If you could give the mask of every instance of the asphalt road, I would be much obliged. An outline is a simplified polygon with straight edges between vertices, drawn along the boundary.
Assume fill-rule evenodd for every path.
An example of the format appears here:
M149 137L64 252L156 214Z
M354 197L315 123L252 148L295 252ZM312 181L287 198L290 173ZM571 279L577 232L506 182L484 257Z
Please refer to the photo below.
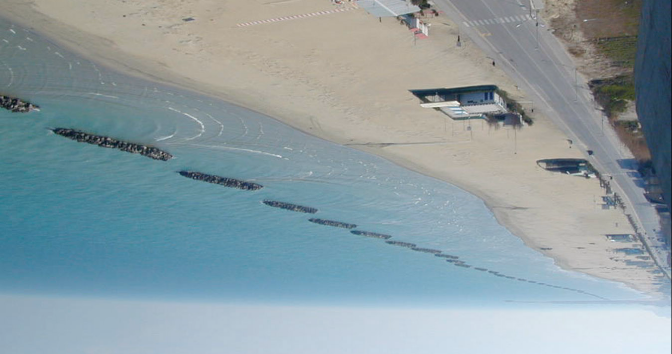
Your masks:
M463 41L463 45L477 45L501 68L510 76L532 101L523 105L544 113L565 132L571 141L567 142L569 148L579 149L602 175L614 177L610 182L614 191L620 195L626 206L626 213L633 215L646 246L669 279L670 273L667 264L667 251L661 248L664 244L658 239L659 219L654 207L644 196L643 182L636 171L637 165L628 150L619 140L594 101L585 81L577 71L572 60L562 45L540 18L537 22L535 12L531 9L529 0L434 0L436 6L459 25L461 37L468 36L472 43ZM593 154L589 156L587 150L592 150Z

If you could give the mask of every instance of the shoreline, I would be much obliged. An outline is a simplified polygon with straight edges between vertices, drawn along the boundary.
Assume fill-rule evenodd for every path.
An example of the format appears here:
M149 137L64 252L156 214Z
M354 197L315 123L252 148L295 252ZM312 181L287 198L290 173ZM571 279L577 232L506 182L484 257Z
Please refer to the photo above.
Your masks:
M333 109L327 113L334 115L331 120L313 116L322 113L317 103L298 113L303 117L296 119L287 118L297 114L296 110L290 103L283 107L273 106L273 102L249 107L254 95L238 92L233 87L214 87L211 82L198 81L198 77L182 76L178 70L160 62L153 62L151 58L137 58L137 53L115 52L112 39L101 41L99 36L73 28L36 11L23 1L19 0L24 9L8 11L12 17L12 21L20 24L84 57L121 73L210 96L265 115L310 135L379 156L407 169L447 182L481 199L503 227L523 241L528 246L552 258L556 265L566 270L581 272L604 279L620 282L645 293L651 290L639 283L628 281L640 275L636 269L625 277L617 272L603 272L607 267L599 263L608 257L603 256L596 263L592 259L594 254L582 255L578 262L572 252L580 244L586 243L581 234L569 244L553 245L552 250L561 247L560 251L541 250L556 241L552 237L567 233L572 235L577 234L580 228L574 226L572 222L581 220L581 215L573 215L558 219L537 221L536 225L525 227L528 210L540 208L544 210L535 210L537 217L547 217L549 212L566 212L574 201L581 209L573 213L594 209L595 205L581 196L572 195L558 207L550 208L542 200L556 193L552 190L541 191L545 182L559 183L567 188L577 187L579 195L583 192L599 193L599 187L582 185L582 181L538 171L535 166L523 167L520 162L521 156L529 157L537 154L530 152L548 136L538 131L542 130L555 137L563 135L543 117L539 117L534 126L525 128L517 143L521 150L515 153L518 157L510 158L510 137L503 138L503 131L492 132L493 137L489 138L491 131L484 138L485 130L482 125L478 137L467 141L468 132L461 130L456 137L454 131L451 136L437 136L436 130L442 125L441 121L446 119L436 112L425 111L416 104L414 108L419 112L416 117L400 122L401 118L395 120L406 125L401 128L380 119L374 122L369 122L359 131L352 131L361 124L352 120L345 122L347 126L342 126L343 120L335 114L339 109ZM546 179L533 187L526 185L527 180L519 183L518 190L510 193L497 190L497 183L490 182L493 166L496 176L511 182L519 180L527 173L534 172L536 178ZM437 145L416 146L407 145L378 148L362 145L374 138L374 142L395 141L412 141L420 138L438 141ZM473 156L493 148L501 150L489 157L487 162L475 163ZM433 129L423 128L412 130L416 125L414 118L427 120ZM512 84L500 75L492 80L510 90ZM546 237L530 236L535 230L553 229ZM549 153L565 152L564 143L557 142ZM612 212L604 219L621 221L625 219L623 215L617 215ZM508 156L500 164L519 163L512 167L491 165L503 159L504 155ZM448 156L456 150L440 149L445 146L459 146L455 157ZM603 239L594 252L603 253L606 244ZM475 59L480 62L482 68L487 67L488 60L481 56ZM458 173L443 166L451 163L458 164ZM592 233L602 229L602 225L587 225ZM538 194L535 198L523 198L522 194L532 192ZM292 92L308 94L302 86ZM367 111L360 104L349 109ZM349 11L348 16L358 12L361 18L363 10ZM601 236L608 231L598 231L597 237ZM442 167L437 167L436 161L443 161ZM524 171L515 171L516 167L526 168ZM437 36L451 33L438 31ZM480 176L475 180L469 179L475 175ZM377 88L384 91L379 82ZM586 268L593 263L594 269ZM487 145L475 147L476 143ZM578 202L571 198L581 198ZM384 110L386 107L373 107ZM429 157L415 158L419 155ZM361 142L359 147L354 142ZM567 153L577 154L571 150ZM260 35L255 39L262 40ZM364 12L364 16L371 16Z

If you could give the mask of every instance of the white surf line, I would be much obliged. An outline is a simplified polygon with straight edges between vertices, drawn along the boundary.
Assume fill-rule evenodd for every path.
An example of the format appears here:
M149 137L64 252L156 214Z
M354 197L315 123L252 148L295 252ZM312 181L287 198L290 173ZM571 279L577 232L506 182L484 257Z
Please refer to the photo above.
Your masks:
M12 29L10 27L9 31L14 34L16 34L16 32Z
M61 58L65 59L63 55L58 52L54 52L55 55L60 57Z
M26 37L27 40L31 42L33 42L33 39L29 37Z
M102 94L93 92L88 92L90 93L86 93L92 95L105 97L110 98L119 99L119 97L115 96Z
M8 43L11 43L7 40L3 38L2 40L6 43L10 44Z
M98 69L95 64L91 63L93 64L91 64L93 68L98 74L99 79L100 83L104 85L104 82L102 78L102 74Z
M17 48L20 50L26 51L26 48L23 47L19 45L17 45Z
M295 15L269 19L242 23L237 24L237 27L243 27L262 24L284 21L299 19L316 16L337 13L352 10L355 8L349 7L347 8L342 8L330 10L316 12L305 14Z
M208 148L226 150L231 150L248 152L258 154L274 157L283 159L283 155L279 155L262 151L256 150L247 149L230 147L226 146L207 145L195 144L188 144L191 146L203 147Z
M175 136L176 132L173 133L173 134L163 137L155 139L155 141L163 141L171 138Z
M203 123L197 118L192 115L189 114L170 107L167 108L173 111L180 113L186 116L195 121L200 125L201 129L200 133L195 136L190 138L186 138L185 140L192 140L202 136L205 131L205 127Z
M218 137L222 135L224 130L224 126L221 122L217 120L211 115L205 112L201 112L204 114L209 117L209 118L215 122L220 126L220 130L216 137Z
M255 140L259 141L263 136L264 135L263 124L260 122L258 122L258 127L259 125L258 131L259 133L257 135Z

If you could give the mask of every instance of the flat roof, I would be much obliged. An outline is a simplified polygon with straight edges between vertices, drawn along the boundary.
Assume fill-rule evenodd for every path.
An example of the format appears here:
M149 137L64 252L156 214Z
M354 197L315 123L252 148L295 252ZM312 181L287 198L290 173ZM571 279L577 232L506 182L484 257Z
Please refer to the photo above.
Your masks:
M445 95L466 93L481 92L488 92L495 91L499 88L495 85L480 85L476 86L461 87L451 88L438 88L428 89L410 90L413 94L419 97L434 95Z
M356 2L359 7L364 9L372 15L376 17L394 17L405 14L419 12L421 9L417 6L412 5L408 2L404 0L360 0Z

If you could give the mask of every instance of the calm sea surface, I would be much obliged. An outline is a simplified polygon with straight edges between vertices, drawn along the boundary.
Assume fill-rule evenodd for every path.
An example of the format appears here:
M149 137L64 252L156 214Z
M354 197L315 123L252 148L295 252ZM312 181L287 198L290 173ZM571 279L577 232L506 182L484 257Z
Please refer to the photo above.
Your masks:
M194 299L222 301L352 303L451 305L455 303L558 300L637 299L640 295L618 284L559 269L550 259L530 249L498 223L481 200L449 184L403 169L382 159L312 137L257 113L200 95L121 75L79 57L33 33L0 19L0 92L40 104L43 110L24 115L0 111L0 292L111 297ZM348 230L309 223L310 216L263 205L264 198L319 208L315 217L357 224L357 229L393 235L392 240L410 242L460 257L470 268L456 266L439 257L352 234ZM171 152L176 158L166 162L77 142L55 135L48 128L64 127L154 146ZM252 181L266 186L260 191L243 191L187 179L175 172L184 169Z

